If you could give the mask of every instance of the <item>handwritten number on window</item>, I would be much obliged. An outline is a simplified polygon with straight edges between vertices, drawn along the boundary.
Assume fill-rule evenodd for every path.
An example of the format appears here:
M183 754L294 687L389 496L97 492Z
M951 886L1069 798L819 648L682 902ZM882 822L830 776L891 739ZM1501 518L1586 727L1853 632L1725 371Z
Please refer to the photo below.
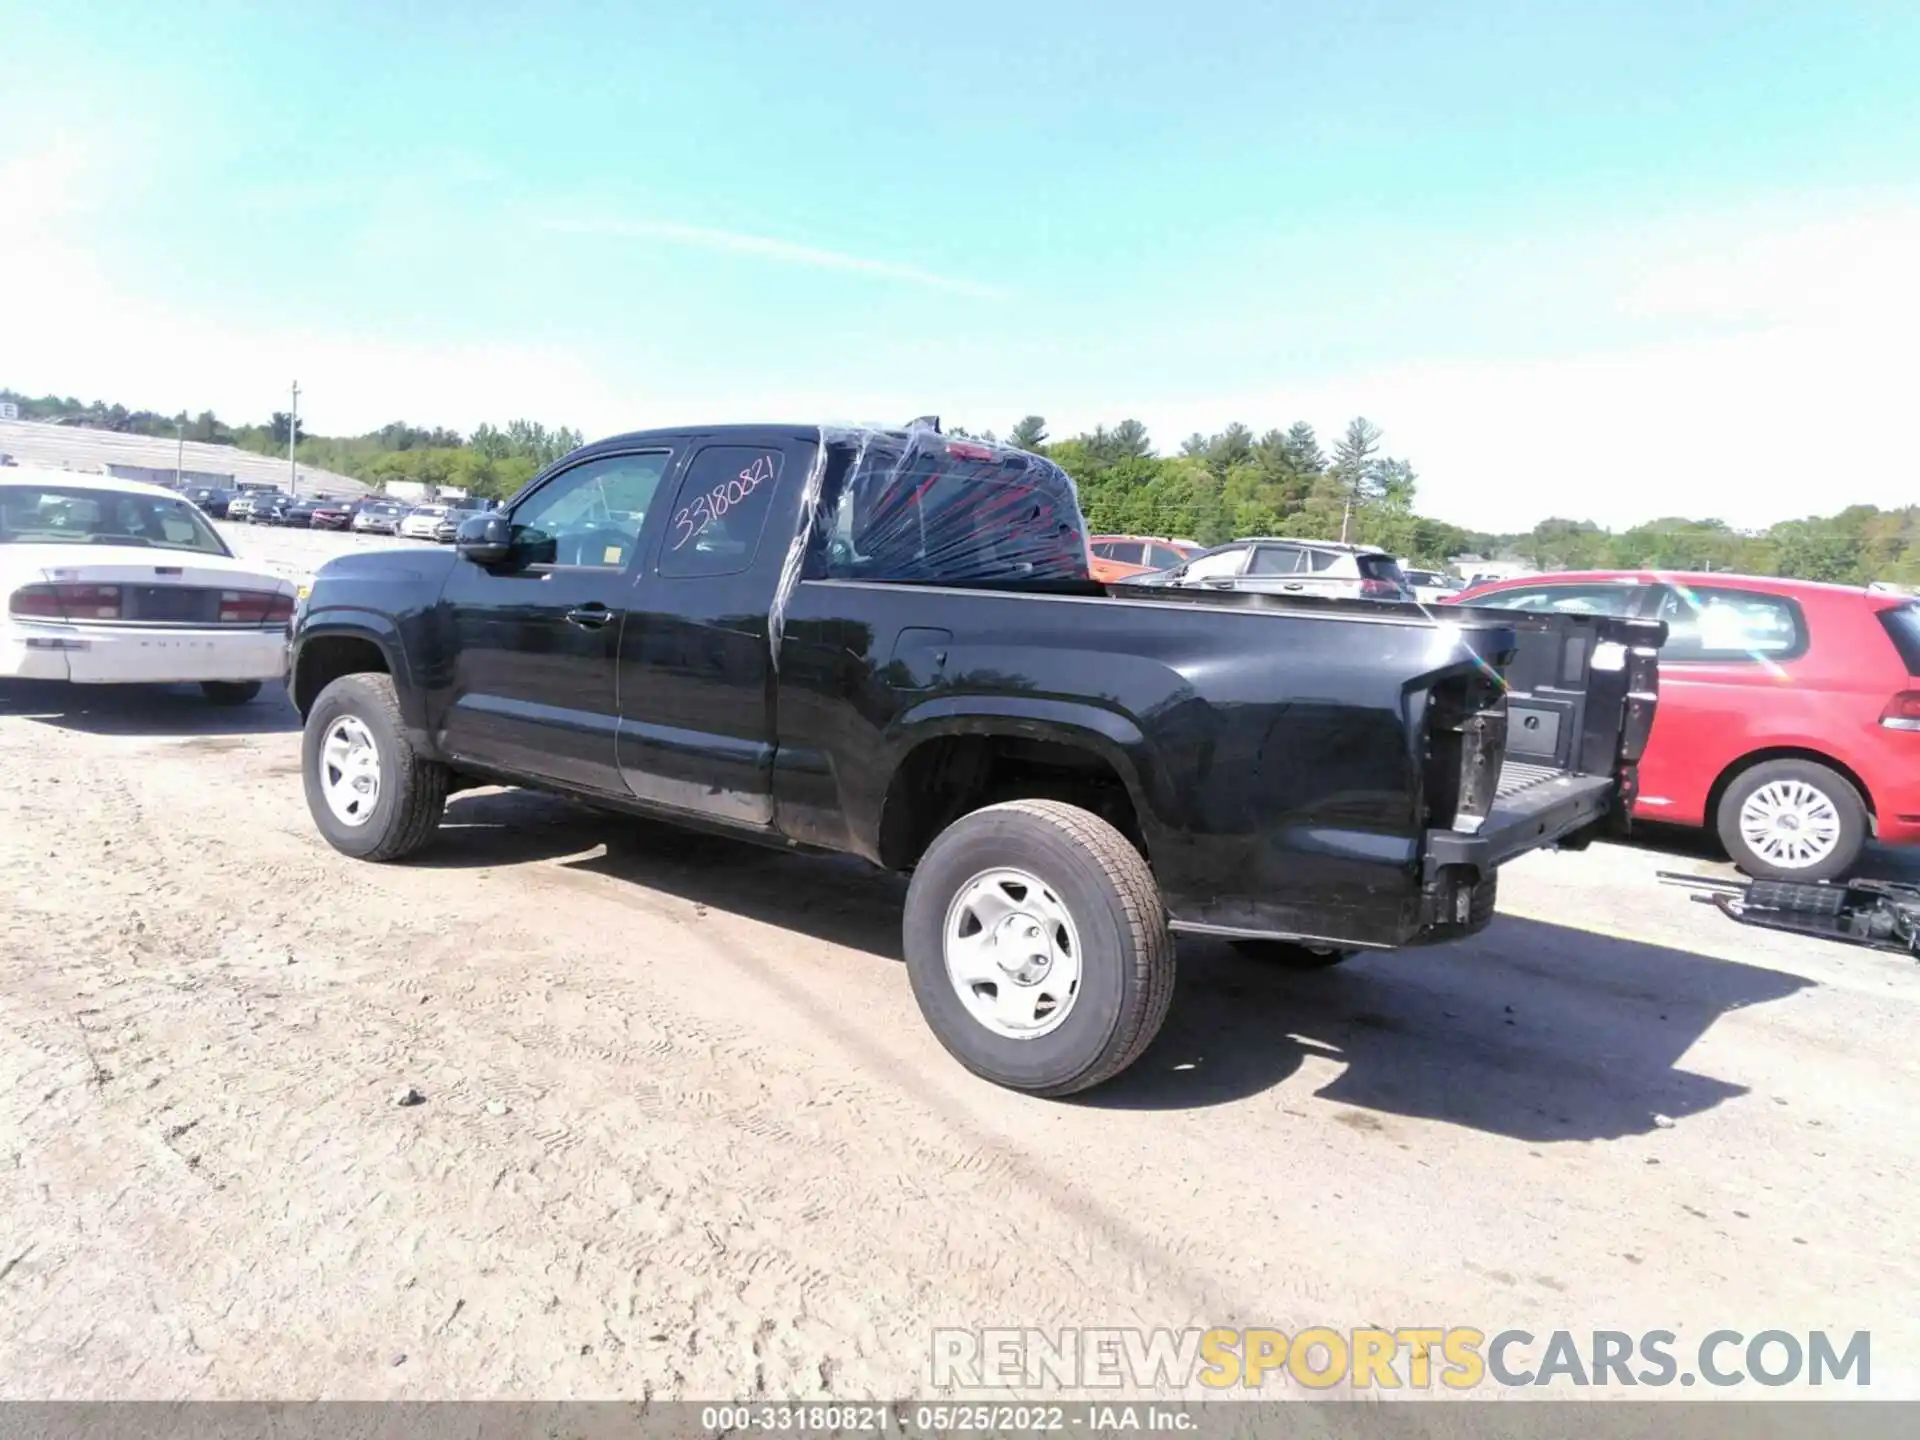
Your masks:
M678 550L699 537L716 520L722 518L735 506L740 504L774 475L774 456L764 455L757 458L734 478L730 479L695 497L689 505L681 508L672 519L675 532L671 549Z

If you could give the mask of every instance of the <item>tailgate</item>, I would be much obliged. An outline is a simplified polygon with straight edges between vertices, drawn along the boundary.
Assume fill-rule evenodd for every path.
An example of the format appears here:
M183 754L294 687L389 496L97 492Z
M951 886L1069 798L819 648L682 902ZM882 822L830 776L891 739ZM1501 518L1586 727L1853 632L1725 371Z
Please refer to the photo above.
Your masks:
M1666 633L1665 623L1608 616L1502 613L1516 635L1516 650L1504 670L1503 703L1465 721L1466 741L1458 747L1461 779L1450 826L1428 832L1426 867L1430 883L1454 866L1454 884L1470 886L1503 862L1527 851L1575 840L1583 843L1612 812L1624 813L1635 792L1638 763L1651 730L1657 698L1657 655Z

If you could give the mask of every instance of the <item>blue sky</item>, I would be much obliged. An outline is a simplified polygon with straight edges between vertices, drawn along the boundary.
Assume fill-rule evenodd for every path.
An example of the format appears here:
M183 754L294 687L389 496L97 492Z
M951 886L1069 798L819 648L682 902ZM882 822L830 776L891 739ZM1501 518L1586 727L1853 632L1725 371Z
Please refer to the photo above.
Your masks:
M347 432L395 418L462 428L519 414L600 433L649 423L759 417L899 420L932 410L976 429L1046 414L1056 434L1135 415L1168 450L1189 430L1310 420L1326 434L1365 412L1422 476L1422 508L1475 525L1520 526L1559 512L1620 524L1678 511L1758 524L1850 501L1920 501L1910 444L1908 336L1920 314L1920 5L1759 3L1468 4L981 4L943 9L750 1L698 15L684 5L344 4L171 6L70 3L6 16L0 66L0 384L260 417L298 376L312 429Z

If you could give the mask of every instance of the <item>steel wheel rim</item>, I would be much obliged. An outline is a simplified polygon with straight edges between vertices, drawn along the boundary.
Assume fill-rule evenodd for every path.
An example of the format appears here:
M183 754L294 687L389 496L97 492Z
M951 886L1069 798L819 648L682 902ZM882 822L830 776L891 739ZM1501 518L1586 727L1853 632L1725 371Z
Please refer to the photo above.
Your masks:
M332 722L323 739L318 762L318 778L325 801L334 818L343 825L356 828L368 822L378 805L382 781L379 749L369 728L358 716L342 715Z
M1759 787L1742 804L1738 821L1742 840L1756 856L1781 869L1805 869L1821 863L1833 854L1840 843L1842 824L1838 806L1821 788L1802 780L1776 780Z
M944 962L953 991L975 1021L1002 1038L1025 1040L1047 1035L1067 1019L1079 994L1083 971L1082 950L1075 920L1055 889L1027 871L1013 868L997 868L979 873L960 887L947 910L942 929Z

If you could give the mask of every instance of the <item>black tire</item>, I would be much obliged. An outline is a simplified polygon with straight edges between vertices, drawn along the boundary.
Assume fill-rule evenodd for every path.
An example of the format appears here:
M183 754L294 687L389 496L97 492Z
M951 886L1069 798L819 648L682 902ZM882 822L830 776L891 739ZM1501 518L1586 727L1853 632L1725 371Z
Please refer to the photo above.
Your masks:
M914 870L905 907L903 938L908 975L923 1017L945 1048L970 1071L1003 1087L1043 1096L1062 1096L1091 1088L1122 1072L1143 1053L1166 1019L1175 983L1175 951L1157 884L1143 856L1115 827L1088 811L1059 801L1016 800L973 811L937 836ZM1000 866L1025 870L1058 896L1079 935L1081 973L1067 1017L1045 1034L1022 1038L1000 1035L973 1017L948 976L943 933L949 907L974 877Z
M1238 939L1230 942L1233 948L1242 955L1259 962L1297 971L1311 971L1327 969L1345 962L1358 952L1348 949L1319 949L1295 942L1264 939Z
M1778 760L1756 765L1738 775L1722 794L1714 819L1721 842L1738 868L1754 879L1808 882L1838 879L1855 866L1869 836L1865 803L1851 783L1829 766L1806 760ZM1801 784L1819 793L1831 807L1838 821L1838 837L1832 850L1816 862L1796 865L1779 863L1758 853L1742 835L1741 814L1750 798L1767 786L1785 784Z
M443 815L450 779L446 766L419 756L409 740L391 676L381 673L357 673L338 678L321 691L307 717L302 742L302 773L309 809L320 832L337 851L371 861L395 861L414 854L434 838ZM372 737L381 777L378 795L368 819L358 824L343 823L327 804L319 773L326 736L338 720L350 716L359 719Z
M258 681L236 682L211 682L202 682L201 687L205 699L212 704L224 706L235 706L247 704L259 695L263 685Z

